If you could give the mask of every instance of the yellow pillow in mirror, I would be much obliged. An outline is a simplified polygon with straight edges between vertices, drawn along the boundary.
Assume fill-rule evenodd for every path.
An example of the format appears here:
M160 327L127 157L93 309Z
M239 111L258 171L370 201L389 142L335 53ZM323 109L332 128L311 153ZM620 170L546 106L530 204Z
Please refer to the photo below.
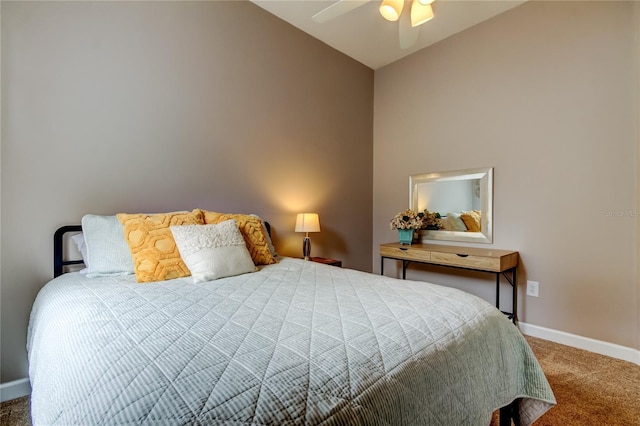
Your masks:
M255 265L265 265L277 263L269 248L262 221L259 217L243 214L233 214L223 213L201 210L202 211L205 224L216 224L231 219L236 220L250 254Z
M471 211L466 211L461 213L460 217L463 221L470 232L481 232L481 210L473 210Z
M131 214L121 213L117 215L119 221L123 224L125 237L133 258L134 272L138 282L152 282L173 279L192 275L182 259L170 229L171 225L194 225L203 224L202 212L195 210L191 212L176 212L160 214Z

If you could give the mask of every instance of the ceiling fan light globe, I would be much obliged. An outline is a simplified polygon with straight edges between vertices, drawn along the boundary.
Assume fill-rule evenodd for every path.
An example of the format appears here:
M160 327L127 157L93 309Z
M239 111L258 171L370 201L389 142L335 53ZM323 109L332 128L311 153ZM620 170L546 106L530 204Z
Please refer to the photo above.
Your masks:
M380 5L379 10L381 15L386 19L390 21L397 21L401 14L404 4L404 0L383 0Z
M433 0L419 0L419 3L422 5L429 5L435 1Z
M433 10L431 5L422 5L420 0L414 0L411 10L411 26L415 27L423 24L434 18Z

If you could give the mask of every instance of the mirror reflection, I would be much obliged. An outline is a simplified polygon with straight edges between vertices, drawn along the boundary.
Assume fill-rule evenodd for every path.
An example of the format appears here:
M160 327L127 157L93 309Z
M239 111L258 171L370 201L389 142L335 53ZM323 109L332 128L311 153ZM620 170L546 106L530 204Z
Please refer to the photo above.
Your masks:
M478 168L465 170L419 174L410 176L410 208L415 211L429 210L428 229L419 231L420 239L433 240L462 241L492 243L492 206L493 168Z

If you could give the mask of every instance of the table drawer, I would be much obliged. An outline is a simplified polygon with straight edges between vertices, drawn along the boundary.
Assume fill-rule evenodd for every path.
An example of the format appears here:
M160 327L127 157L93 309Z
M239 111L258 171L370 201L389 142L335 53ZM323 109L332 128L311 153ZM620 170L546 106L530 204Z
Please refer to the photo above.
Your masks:
M380 246L380 255L383 257L389 257L399 259L419 261L424 261L429 262L431 259L431 252L419 249L413 249L409 246L405 247L390 247Z
M466 268L487 270L494 271L500 271L500 257L488 257L468 255L461 255L453 253L431 252L431 263L456 266Z

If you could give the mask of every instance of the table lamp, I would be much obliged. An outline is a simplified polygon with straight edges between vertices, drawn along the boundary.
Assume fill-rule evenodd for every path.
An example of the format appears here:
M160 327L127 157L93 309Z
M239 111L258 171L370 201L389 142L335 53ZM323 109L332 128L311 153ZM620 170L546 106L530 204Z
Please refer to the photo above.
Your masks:
M320 232L319 218L317 213L299 213L296 219L295 232L305 232L306 235L303 241L303 253L305 261L310 259L311 242L309 236L309 232Z

